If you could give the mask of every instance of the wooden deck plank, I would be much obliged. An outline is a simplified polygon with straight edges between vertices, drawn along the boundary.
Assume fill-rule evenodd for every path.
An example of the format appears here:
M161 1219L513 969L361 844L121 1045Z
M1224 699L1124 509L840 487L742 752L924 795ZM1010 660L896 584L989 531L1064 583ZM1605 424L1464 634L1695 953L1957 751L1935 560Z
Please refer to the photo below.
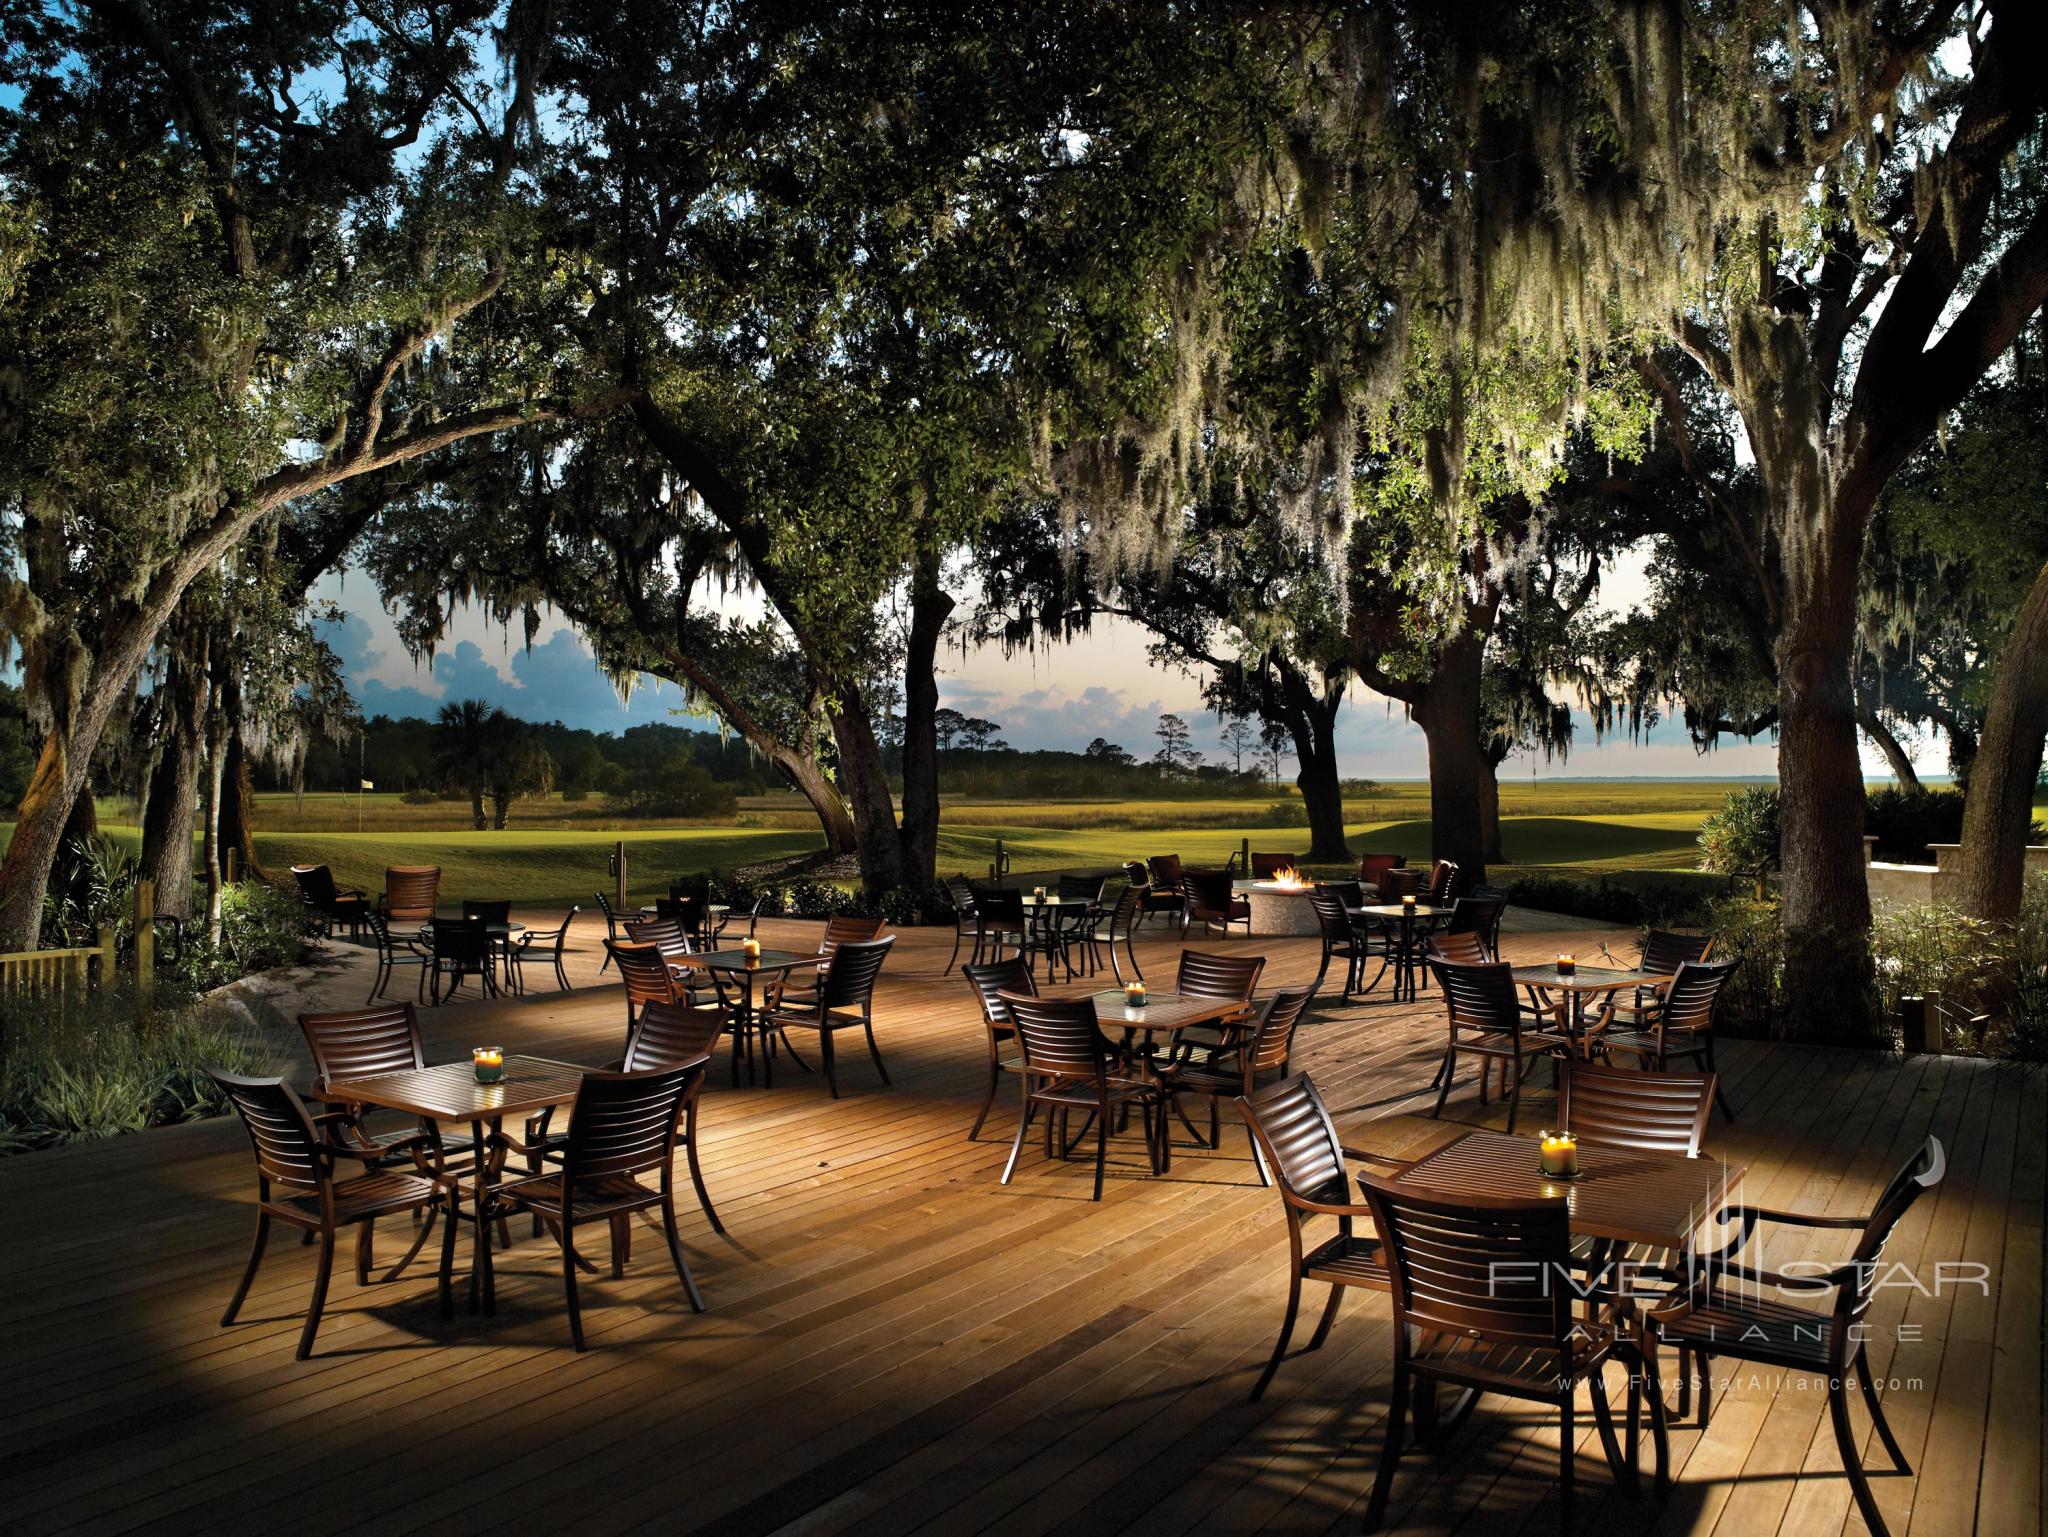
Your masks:
M1350 1530L1368 1489L1384 1416L1388 1328L1383 1298L1350 1298L1328 1346L1288 1361L1261 1405L1243 1399L1272 1342L1284 1289L1278 1201L1256 1183L1238 1127L1212 1152L1177 1148L1171 1177L1147 1178L1133 1143L1100 1206L1086 1201L1087 1167L1027 1156L1012 1187L997 1186L1015 1112L1002 1103L979 1144L964 1139L982 1091L983 1045L963 981L941 974L951 936L909 931L884 976L877 1027L897 1087L884 1091L853 1061L838 1103L815 1077L778 1073L774 1090L710 1085L702 1151L730 1244L685 1206L685 1240L713 1311L689 1314L653 1232L640 1230L628 1276L585 1286L590 1354L569 1351L551 1245L515 1231L496 1320L435 1317L429 1271L363 1294L339 1277L314 1361L290 1361L311 1268L308 1250L278 1246L235 1329L217 1329L218 1311L246 1250L251 1182L240 1128L220 1121L0 1164L0 1241L12 1261L0 1313L10 1330L13 1402L0 1406L0 1502L10 1531L438 1529L481 1524L514 1509L532 1527L802 1532ZM1986 1299L1893 1309L1931 1325L1916 1357L1929 1389L1897 1400L1917 1462L1954 1478L1878 1481L1912 1531L2041 1530L2043 1075L2036 1069L1728 1042L1723 1064L1742 1122L1714 1121L1709 1146L1750 1163L1747 1197L1814 1210L1855 1210L1926 1129L1950 1139L1957 1172L1904 1243L1931 1257L1984 1259L1999 1279ZM1584 1530L1840 1531L1849 1506L1818 1397L1741 1388L1718 1399L1712 1429L1673 1436L1680 1486L1661 1513L1612 1494L1585 1414L1577 1453ZM1462 1127L1503 1123L1461 1084L1440 1124L1425 1114L1442 1031L1436 998L1321 1007L1297 1054L1335 1109L1373 1116L1382 1146L1421 1151ZM1390 1530L1543 1531L1554 1521L1555 1430L1542 1415L1490 1401L1438 1456L1406 1459ZM451 1007L424 1016L431 1059L448 1059L486 1037L517 1050L594 1062L615 1054L623 1015L615 986ZM1313 944L1256 940L1272 986L1313 976ZM1516 959L1597 946L1593 933L1509 935ZM1163 986L1178 945L1162 936L1140 942L1147 976ZM320 986L343 1002L361 985L339 964ZM1523 1112L1539 1124L1550 1091L1531 1085ZM792 923L763 937L802 945L811 931ZM572 976L594 977L596 952L580 945Z

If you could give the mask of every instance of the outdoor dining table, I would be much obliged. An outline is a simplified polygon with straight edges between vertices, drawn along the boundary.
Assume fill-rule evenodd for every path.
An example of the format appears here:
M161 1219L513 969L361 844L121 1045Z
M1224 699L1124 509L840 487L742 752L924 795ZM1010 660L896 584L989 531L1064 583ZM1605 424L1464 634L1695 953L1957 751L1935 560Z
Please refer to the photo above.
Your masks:
M741 1054L745 1054L748 1084L754 1083L755 987L758 977L782 977L808 966L825 966L831 958L820 952L796 952L763 948L758 957L750 957L741 949L711 951L670 958L671 971L680 968L699 970L736 983L741 997L732 1022L735 1044L732 1067L732 1082L738 1085ZM764 1041L763 1074L766 1086L772 1087L772 1057Z
M1145 1006L1131 1007L1123 990L1091 993L1098 1024L1105 1034L1118 1029L1125 1033L1126 1051L1132 1051L1149 1065L1159 1048L1161 1037L1175 1037L1188 1028L1219 1024L1245 1011L1248 1006L1244 1000L1161 992L1149 993ZM1133 1035L1143 1035L1142 1045L1130 1045Z
M519 1118L575 1101L586 1068L550 1059L510 1054L503 1059L504 1076L498 1083L478 1083L473 1063L454 1063L329 1082L329 1090L355 1102L384 1108L440 1123L467 1123L477 1151L472 1190L475 1225L475 1258L469 1278L468 1309L492 1317L495 1307L489 1227L491 1191L498 1181L488 1139L500 1133L506 1116Z
M1382 922L1398 922L1397 950L1387 958L1394 971L1394 1001L1413 1001L1416 997L1421 958L1421 942L1427 936L1416 932L1417 923L1451 916L1452 908L1425 904L1389 903L1346 908L1347 916L1353 920L1370 919ZM1380 981L1377 975L1364 990L1368 992Z
M1574 966L1570 972L1562 972L1553 964L1516 966L1511 973L1516 984L1540 992L1563 992L1567 997L1567 1033L1582 1053L1587 1049L1585 1021L1586 1001L1633 988L1663 988L1673 980L1670 973L1633 969Z
M1736 1162L1614 1147L1587 1141L1578 1143L1579 1174L1570 1180L1546 1177L1538 1167L1538 1139L1477 1130L1459 1137L1393 1176L1398 1183L1452 1198L1475 1196L1528 1200L1564 1196L1572 1233L1595 1241L1592 1267L1596 1272L1616 1248L1640 1245L1682 1256L1691 1249L1695 1233L1715 1217L1744 1178L1747 1166ZM1353 1129L1339 1139L1348 1157L1363 1157Z
M1031 932L1023 951L1023 960L1028 971L1033 967L1033 954L1043 952L1047 961L1047 979L1051 981L1053 964L1058 945L1057 936L1060 922L1067 913L1095 906L1094 899L1086 897L1064 897L1054 894L1039 896L1027 894L1021 898L1027 924Z

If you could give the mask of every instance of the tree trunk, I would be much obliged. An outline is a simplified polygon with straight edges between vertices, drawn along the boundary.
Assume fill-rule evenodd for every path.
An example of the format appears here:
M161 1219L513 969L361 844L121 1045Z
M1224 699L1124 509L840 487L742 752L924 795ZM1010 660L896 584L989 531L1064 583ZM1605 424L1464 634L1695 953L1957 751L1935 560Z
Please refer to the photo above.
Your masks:
M484 794L480 785L472 785L470 789L473 823L473 829L479 831L486 830L488 826L487 815L484 806Z
M1294 743L1298 766L1297 782L1310 828L1310 847L1305 858L1317 862L1347 862L1353 856L1347 842L1340 770L1334 737L1335 722L1344 694L1343 680L1326 678L1321 696L1299 669L1282 661L1280 666L1287 726Z
M44 738L35 765L16 812L13 835L0 862L0 951L35 949L41 929L41 913L56 863L69 836L76 837L73 821L83 795L87 815L91 812L89 761L116 703L125 698L125 679L121 686L89 686L69 719L54 725Z
M220 818L227 738L224 713L219 707L221 688L217 684L210 692L208 703L208 734L207 752L208 788L203 846L207 901L207 934L210 941L218 944L221 934L222 902L224 891L224 868L220 840Z
M2025 846L2048 727L2048 565L2043 566L2019 611L1997 667L1966 800L1959 875L1953 898L1965 911L1982 918L2009 922L2019 913L2024 883Z
M1852 677L1858 560L1823 537L1802 562L1788 552L1785 563L1786 618L1779 649L1781 913L1785 942L1782 1020L1792 1039L1866 1045L1877 1038L1869 941L1871 918L1863 850L1863 784ZM1799 508L1782 525L1816 529L1829 521L1818 508Z
M903 794L900 834L902 881L921 890L935 886L940 804L937 761L936 713L939 704L935 670L936 652L955 600L939 587L940 559L935 547L920 548L913 583L911 621L904 665L904 711L902 760Z
M174 711L156 769L150 778L144 810L139 874L155 884L157 912L181 918L189 918L201 751L197 725L180 706Z
M1858 726L1881 750L1897 786L1901 791L1914 792L1922 788L1910 756L1894 734L1875 711L1859 704L1856 717Z
M857 838L852 819L843 796L814 756L778 750L770 759L794 789L804 797L819 820L825 838L827 853L833 857L856 852Z
M864 889L870 899L905 883L904 860L890 784L867 703L856 687L849 687L833 701L830 711L841 777L856 836L856 853Z
M1425 732L1430 772L1433 858L1453 861L1459 866L1458 889L1463 890L1486 879L1483 801L1490 775L1479 738L1481 679L1487 628L1469 622L1439 653L1435 669L1413 713Z
M255 843L255 800L248 752L238 719L231 713L221 817L221 837L223 848L235 852L239 869L251 879L268 880L269 876L258 854Z
M1482 748L1481 757L1483 775L1480 787L1479 808L1482 847L1486 861L1490 864L1506 863L1501 836L1498 771L1505 755L1488 748Z

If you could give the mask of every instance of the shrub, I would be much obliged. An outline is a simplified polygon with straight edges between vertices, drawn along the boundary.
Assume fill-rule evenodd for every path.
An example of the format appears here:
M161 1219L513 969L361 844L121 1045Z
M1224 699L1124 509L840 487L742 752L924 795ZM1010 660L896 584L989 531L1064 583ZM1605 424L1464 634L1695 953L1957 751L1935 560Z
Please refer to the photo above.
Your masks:
M1876 839L1872 857L1889 862L1933 863L1933 843L1954 843L1960 840L1965 798L1959 790L1922 788L1908 791L1886 786L1866 798L1865 832Z
M1698 895L1679 884L1617 881L1604 877L1597 883L1550 875L1532 875L1512 881L1504 888L1511 904L1551 912L1635 926L1671 924L1696 908Z
M1305 805L1299 800L1290 799L1272 802L1267 808L1260 820L1260 825L1272 827L1298 827L1308 825L1309 820Z
M298 958L306 938L317 930L317 923L296 895L259 881L244 881L223 890L221 936L216 944L205 935L203 923L192 927L175 969L196 992L220 986L240 977L290 964Z
M1711 872L1746 877L1754 881L1758 898L1766 896L1769 872L1778 866L1780 850L1779 791L1773 786L1746 786L1729 794L1722 809L1709 815L1702 823L1698 838L1701 849L1700 867Z
M1738 961L1722 997L1719 1026L1730 1034L1759 1038L1775 1037L1782 1011L1783 942L1777 902L1733 893L1706 903L1696 915L1696 926L1715 936L1714 959Z
M44 999L20 999L0 1008L0 1154L114 1136L226 1112L225 1102L205 1070L209 1065L247 1074L269 1070L270 1050L222 1008L161 992L155 1017L142 1020L130 991L119 988L70 998L56 1008Z
M449 797L432 789L421 787L414 787L403 792L401 799L403 804L417 806L438 804Z
M626 783L610 795L620 808L635 815L680 818L728 818L735 814L737 799L731 785L715 780L706 767L685 753L669 759Z

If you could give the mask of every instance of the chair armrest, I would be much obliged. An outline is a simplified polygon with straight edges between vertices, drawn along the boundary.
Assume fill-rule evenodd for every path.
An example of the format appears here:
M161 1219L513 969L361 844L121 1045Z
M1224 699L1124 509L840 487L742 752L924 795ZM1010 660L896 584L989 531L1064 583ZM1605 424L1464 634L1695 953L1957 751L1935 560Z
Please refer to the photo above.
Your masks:
M1316 1202L1287 1191L1283 1185L1283 1197L1288 1205L1299 1211L1342 1217L1356 1217L1371 1218L1371 1208L1363 1203Z
M498 1132L487 1136L486 1141L494 1150L515 1152L525 1156L535 1156L542 1150L539 1146L524 1142L504 1132Z
M1727 1221L1731 1215L1758 1220L1765 1220L1788 1225L1834 1229L1863 1229L1871 1220L1869 1216L1836 1216L1812 1215L1767 1208L1729 1205L1722 1208L1716 1215L1716 1221Z

